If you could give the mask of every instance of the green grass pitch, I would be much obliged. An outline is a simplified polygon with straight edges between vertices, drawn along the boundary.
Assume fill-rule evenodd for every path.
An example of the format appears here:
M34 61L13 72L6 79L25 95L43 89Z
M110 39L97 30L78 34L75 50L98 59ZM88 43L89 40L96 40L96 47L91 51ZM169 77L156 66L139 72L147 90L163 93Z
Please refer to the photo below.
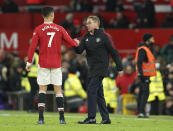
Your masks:
M63 125L60 125L59 122L58 117L58 113L50 113L46 112L45 115L45 123L44 125L40 125L36 124L38 119L38 114L36 113L29 113L22 111L0 111L0 131L173 131L173 116L152 116L148 119L139 119L135 116L129 115L124 115L110 114L110 119L111 117L112 124L108 125L92 124L85 124L83 125L77 124L77 121L85 119L88 116L85 114L76 114L66 113L65 115L67 124ZM97 114L97 123L101 121L101 119L100 114Z

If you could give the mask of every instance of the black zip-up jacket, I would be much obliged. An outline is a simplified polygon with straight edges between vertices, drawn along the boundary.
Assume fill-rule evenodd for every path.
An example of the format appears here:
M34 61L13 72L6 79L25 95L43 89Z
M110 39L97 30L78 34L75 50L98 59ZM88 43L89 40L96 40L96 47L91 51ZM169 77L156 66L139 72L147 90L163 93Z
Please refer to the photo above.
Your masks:
M87 58L89 69L89 77L99 76L103 76L103 77L107 75L108 68L109 62L109 54L111 55L116 64L116 67L118 71L121 71L123 69L121 59L119 55L117 50L113 47L115 45L110 37L110 36L101 29L95 29L94 34L95 35L91 35L89 32L83 37L79 46L75 48L76 52L80 54L81 53L85 50L86 50Z
M140 49L138 55L138 59L137 63L138 71L139 72L138 76L143 77L145 76L143 76L142 63L144 62L148 62L148 60L146 52L144 49ZM153 52L152 45L148 45L144 43L140 43L138 46L138 48L142 46L145 46L151 50L151 52Z

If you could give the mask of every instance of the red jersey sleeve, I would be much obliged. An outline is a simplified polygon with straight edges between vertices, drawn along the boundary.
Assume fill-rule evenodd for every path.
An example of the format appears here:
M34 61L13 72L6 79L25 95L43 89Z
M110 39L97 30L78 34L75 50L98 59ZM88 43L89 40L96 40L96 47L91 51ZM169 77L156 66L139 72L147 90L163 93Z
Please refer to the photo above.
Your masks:
M32 40L32 42L30 46L28 51L28 55L27 62L32 63L32 58L33 60L34 53L37 47L37 45L39 41L39 37L38 33L37 28L36 28L33 33Z
M61 27L62 34L63 36L63 40L67 43L67 47L70 48L74 46L77 47L78 45L69 35L63 27Z

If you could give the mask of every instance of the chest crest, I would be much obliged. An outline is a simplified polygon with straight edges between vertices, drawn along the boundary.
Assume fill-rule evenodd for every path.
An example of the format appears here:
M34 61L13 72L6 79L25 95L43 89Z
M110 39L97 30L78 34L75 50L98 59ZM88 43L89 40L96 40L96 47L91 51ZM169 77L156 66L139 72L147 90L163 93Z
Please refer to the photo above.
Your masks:
M101 38L97 37L96 40L96 41L98 44L101 40Z

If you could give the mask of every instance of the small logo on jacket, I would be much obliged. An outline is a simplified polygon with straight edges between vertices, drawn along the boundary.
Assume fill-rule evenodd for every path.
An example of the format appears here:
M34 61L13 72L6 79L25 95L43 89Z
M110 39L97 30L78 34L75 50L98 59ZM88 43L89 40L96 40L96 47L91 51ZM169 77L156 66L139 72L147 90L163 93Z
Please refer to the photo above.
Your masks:
M88 41L88 37L87 39L84 41Z
M100 38L96 38L96 41L97 43L101 41L101 39Z

